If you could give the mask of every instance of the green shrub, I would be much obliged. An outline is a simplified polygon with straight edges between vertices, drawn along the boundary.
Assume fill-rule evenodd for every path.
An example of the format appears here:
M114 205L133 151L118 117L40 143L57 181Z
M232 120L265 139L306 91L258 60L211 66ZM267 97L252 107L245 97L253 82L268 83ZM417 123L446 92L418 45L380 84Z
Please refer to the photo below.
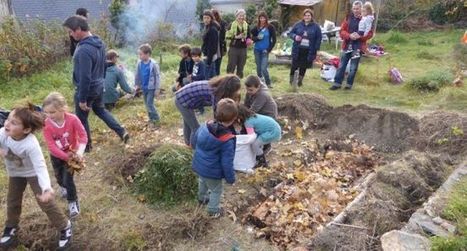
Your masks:
M431 72L424 76L413 79L408 83L408 86L413 89L421 91L439 91L443 86L447 85L452 82L453 78L453 76L450 72L446 71L434 71L436 72Z
M12 77L20 77L35 72L46 69L55 63L67 56L69 52L65 46L69 39L63 28L59 23L53 22L48 22L36 21L20 24L13 18L5 18L0 25L0 80L8 80Z
M398 44L404 44L408 42L407 37L406 39L405 35L400 32L396 31L391 31L389 36L386 40L387 43Z
M164 204L172 204L193 199L195 195L197 187L197 178L191 168L192 153L191 150L185 147L176 145L163 145L157 149L148 159L144 167L135 177L136 192L141 195L150 203L162 202Z
M222 18L228 25L229 27L230 25L236 18L234 14L235 13L227 13L223 15Z
M437 24L453 23L459 21L465 13L464 1L458 0L447 0L445 1L441 1L432 6L428 13L430 19Z

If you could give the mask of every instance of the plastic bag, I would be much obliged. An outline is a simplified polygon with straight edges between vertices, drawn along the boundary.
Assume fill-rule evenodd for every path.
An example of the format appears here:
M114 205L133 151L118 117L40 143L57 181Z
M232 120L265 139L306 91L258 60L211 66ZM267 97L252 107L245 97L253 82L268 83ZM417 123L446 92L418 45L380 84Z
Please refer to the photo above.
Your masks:
M254 167L256 163L256 156L252 148L252 143L256 140L257 134L241 134L236 136L236 148L234 160L234 170L247 173L252 173Z

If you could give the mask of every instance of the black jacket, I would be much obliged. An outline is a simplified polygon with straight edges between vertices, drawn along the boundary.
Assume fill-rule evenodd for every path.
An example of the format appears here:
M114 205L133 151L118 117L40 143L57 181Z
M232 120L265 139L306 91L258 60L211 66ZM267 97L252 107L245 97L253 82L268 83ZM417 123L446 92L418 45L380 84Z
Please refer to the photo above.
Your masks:
M222 19L220 23L219 36L219 40L221 56L223 56L226 54L227 50L226 40L225 39L227 26L227 22L223 20Z
M190 58L188 59L182 59L179 64L179 71L178 69L179 77L177 78L177 82L181 85L179 86L183 86L183 78L185 78L193 72L194 61Z
M203 55L207 57L207 65L211 65L213 61L213 57L218 53L219 49L219 28L216 24L211 24L205 28L203 35L202 39L203 37L202 49Z
M73 56L77 46L79 42L80 41L76 41L72 36L68 36L70 37L70 55Z
M273 25L269 24L267 28L268 28L270 36L270 44L268 50L268 52L271 52L275 46L276 42L276 33L275 28ZM259 41L259 39L257 37L260 31L260 29L256 26L251 30L252 40L255 42Z

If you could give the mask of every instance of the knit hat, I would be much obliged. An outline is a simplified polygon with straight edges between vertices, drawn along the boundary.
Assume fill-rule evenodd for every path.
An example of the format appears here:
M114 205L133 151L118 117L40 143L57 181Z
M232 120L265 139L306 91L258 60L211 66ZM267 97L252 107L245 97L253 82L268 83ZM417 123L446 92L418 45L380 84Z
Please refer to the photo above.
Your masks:
M236 17L241 14L246 15L246 11L243 9L238 9L237 11L236 9L235 15Z

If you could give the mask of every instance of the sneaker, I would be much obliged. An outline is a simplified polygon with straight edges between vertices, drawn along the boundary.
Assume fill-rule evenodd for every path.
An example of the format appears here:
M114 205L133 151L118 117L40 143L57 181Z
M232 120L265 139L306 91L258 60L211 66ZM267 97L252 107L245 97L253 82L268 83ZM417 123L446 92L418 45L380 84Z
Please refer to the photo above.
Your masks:
M344 90L350 90L353 88L350 86L346 86L345 85Z
M60 198L65 199L67 198L67 189L64 187L60 186L58 190L58 192L60 196Z
M262 167L268 167L268 164L264 154L256 157L257 162L255 168Z
M341 88L341 86L334 85L330 87L329 90L337 90Z
M121 136L121 140L122 140L124 144L127 144L130 138L130 136L126 130L125 131L122 137Z
M65 250L71 245L72 237L72 225L70 221L68 221L67 227L64 229L60 231L60 236L57 250Z
M4 247L9 246L12 244L15 238L17 230L17 228L11 227L5 227L3 234L0 240L0 246Z
M78 201L72 201L74 202L69 202L68 206L69 208L70 218L73 218L79 215L80 212L79 203Z
M270 153L272 149L271 144L266 144L265 146L264 144L263 151L264 155L266 155Z
M224 216L224 212L223 208L219 208L217 212L208 212L209 216L214 219L220 218L220 217Z

